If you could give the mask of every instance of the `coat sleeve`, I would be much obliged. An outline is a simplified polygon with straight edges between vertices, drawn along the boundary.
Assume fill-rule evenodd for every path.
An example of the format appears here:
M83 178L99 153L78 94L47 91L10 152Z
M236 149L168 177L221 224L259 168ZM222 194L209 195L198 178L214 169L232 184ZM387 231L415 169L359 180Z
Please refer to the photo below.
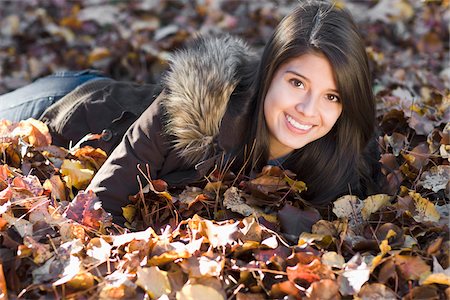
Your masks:
M151 178L156 178L163 165L167 153L169 149L169 144L163 133L162 115L160 109L160 95L144 112L128 130L120 143L112 153L94 177L87 189L93 190L99 198L104 209L113 215L115 223L123 223L124 219L122 215L122 207L130 203L128 196L133 195L139 192L139 184L137 178L139 175L143 186L146 186L147 181L140 173L138 169L138 164L145 173L147 163L149 165Z

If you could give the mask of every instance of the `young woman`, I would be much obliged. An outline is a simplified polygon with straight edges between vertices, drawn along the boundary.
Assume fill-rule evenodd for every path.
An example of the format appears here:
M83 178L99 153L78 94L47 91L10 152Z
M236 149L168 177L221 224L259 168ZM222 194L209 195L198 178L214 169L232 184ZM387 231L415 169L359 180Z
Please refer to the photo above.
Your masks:
M162 178L171 186L184 185L202 180L224 157L230 161L234 159L232 169L237 172L243 165L247 175L251 176L268 164L276 164L297 174L297 178L306 182L308 189L303 196L314 205L324 206L344 194L351 193L363 196L374 191L376 184L372 178L377 171L377 157L369 155L370 150L376 151L376 145L368 146L372 138L374 145L375 108L367 59L363 42L349 12L326 2L308 1L301 4L281 21L259 58L241 39L226 35L198 37L173 56L161 89L135 86L110 80L96 80L84 84L66 97L91 102L95 99L110 99L99 106L98 113L104 105L107 113L115 113L106 106L111 102L138 103L137 99L149 106L126 132L122 140L96 175L88 188L93 190L102 202L103 207L114 216L116 221L121 221L122 207L129 203L128 196L138 193L139 164L144 171L148 164L152 179ZM52 130L64 135L53 120L58 113L44 118ZM127 105L123 105L123 109L116 112L120 118ZM141 105L136 105L135 113L140 114Z

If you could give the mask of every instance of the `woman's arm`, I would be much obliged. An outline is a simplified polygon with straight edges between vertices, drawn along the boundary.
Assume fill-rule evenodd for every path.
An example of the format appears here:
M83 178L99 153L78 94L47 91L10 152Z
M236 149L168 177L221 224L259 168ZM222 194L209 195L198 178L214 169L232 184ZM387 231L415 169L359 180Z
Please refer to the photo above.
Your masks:
M142 170L146 170L146 164L148 164L150 169L152 178L157 178L158 173L161 169L168 150L169 144L162 133L163 129L159 105L160 95L129 129L120 143L97 173L90 184L87 188L93 190L99 198L104 209L112 214L116 222L123 223L124 219L122 215L122 207L130 203L127 196L137 194L139 190L139 184L137 178L140 174L138 167L139 164ZM140 175L143 186L147 184L146 180Z

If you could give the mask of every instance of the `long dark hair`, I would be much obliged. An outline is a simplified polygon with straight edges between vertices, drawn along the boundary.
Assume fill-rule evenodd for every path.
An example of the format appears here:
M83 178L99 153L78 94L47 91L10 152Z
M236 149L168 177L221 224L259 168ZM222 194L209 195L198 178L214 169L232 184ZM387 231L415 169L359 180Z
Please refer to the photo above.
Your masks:
M291 59L307 53L320 53L326 56L333 68L338 90L342 103L343 111L333 128L327 135L293 152L283 165L297 174L299 179L304 180L309 188L304 197L317 205L327 204L343 194L362 190L360 183L364 172L362 164L362 151L374 133L375 115L375 105L368 62L363 41L349 12L328 2L308 1L299 6L281 21L265 48L260 62L256 83L255 106L252 128L247 140L247 144L255 142L252 168L260 169L267 162L269 155L269 135L264 116L263 103L275 72L284 63Z

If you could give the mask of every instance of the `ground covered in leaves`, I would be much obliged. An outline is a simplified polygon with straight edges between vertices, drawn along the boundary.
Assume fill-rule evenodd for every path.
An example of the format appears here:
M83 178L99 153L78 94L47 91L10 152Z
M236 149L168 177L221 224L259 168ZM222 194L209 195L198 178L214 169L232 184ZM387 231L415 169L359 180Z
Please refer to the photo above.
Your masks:
M318 212L301 202L301 193L305 187L292 173L269 166L252 181L222 172L212 173L205 187L188 187L181 191L173 191L163 181L149 178L148 188L131 198L134 204L124 208L124 215L128 221L125 228L112 224L111 219L95 201L95 195L84 189L106 158L103 150L84 147L65 149L53 146L45 125L32 119L16 123L0 120L0 298L51 299L149 299L265 299L269 298L310 299L450 299L449 223L450 97L449 37L450 10L448 1L381 0L377 1L338 1L353 12L366 40L374 78L374 89L378 100L379 140L383 169L387 179L386 193L362 199L349 195L335 200L331 211L314 224L311 231L295 237L281 234L276 210L282 207L299 207L304 214L320 216ZM91 67L100 69L117 79L128 79L140 82L156 80L164 68L167 53L180 45L195 31L228 31L245 37L257 47L263 44L280 18L294 5L295 1L280 1L280 7L268 1L205 1L193 2L171 1L72 1L55 0L33 5L40 1L1 2L0 91L6 92L50 72L65 68L76 69Z

